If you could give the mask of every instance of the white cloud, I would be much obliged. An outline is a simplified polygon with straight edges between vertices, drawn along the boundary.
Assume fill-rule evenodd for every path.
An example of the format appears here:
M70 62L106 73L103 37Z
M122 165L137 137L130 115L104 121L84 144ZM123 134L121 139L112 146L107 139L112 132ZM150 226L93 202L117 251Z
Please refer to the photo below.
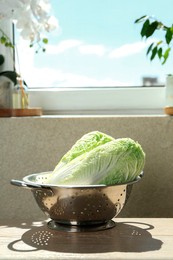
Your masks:
M76 74L72 73L68 73L60 70L55 69L45 68L38 69L33 67L31 70L26 72L25 79L28 84L29 87L41 87L45 88L52 87L71 87L92 86L127 86L131 83L123 81L119 81L109 78L101 79L97 79L83 75Z
M139 53L144 49L150 44L151 44L151 42L155 41L153 38L152 40L136 42L135 43L122 45L122 46L111 51L108 56L110 57L108 58L119 58L129 56L134 54Z
M54 87L61 86L61 82L63 85L65 81L66 83L66 74L60 70L49 68L48 67L42 68L35 68L34 66L29 69L31 70L26 70L24 67L23 70L22 75L28 86L28 87L33 88L42 87L40 88L45 88Z
M21 41L18 46L20 57L19 55L20 67L22 76L30 88L31 87L44 87L42 88L51 87L57 87L55 86L64 87L68 87L73 86L71 87L90 86L126 86L130 84L130 83L123 81L119 81L109 78L102 79L98 79L84 75L81 75L62 71L55 68L44 67L44 68L35 67L34 62L34 56L35 54L33 49L28 47L27 43L25 41ZM106 51L102 45L82 45L81 41L73 40L67 40L69 41L64 41L60 43L58 50L53 48L51 53L57 52L55 54L61 51L64 51L70 48L81 46L83 47L82 51L86 53L97 53L97 55L102 55ZM53 47L52 45L48 47ZM44 54L40 54L43 55L44 60Z
M58 54L70 49L80 46L82 43L81 41L73 39L68 39L70 40L65 40L60 42L59 44L55 45L49 45L49 43L46 49L46 53L49 54Z
M34 48L30 48L28 42L20 38L20 40L17 45L16 50L16 64L17 72L20 73L24 78L23 72L27 72L26 73L31 70L34 64L34 58L35 52Z
M21 72L22 76L27 83L29 87L57 87L55 86L64 87L68 87L72 86L76 87L83 86L127 86L132 84L128 82L126 82L123 78L121 82L113 78L98 79L90 76L76 74L68 72L68 73L55 68L44 67L44 68L35 67L34 62L34 55L37 55L32 48L28 48L28 45L26 45L26 42L21 41L17 48L20 49L20 62ZM90 54L97 55L101 56L105 54L107 50L103 45L85 45L80 41L71 39L71 40L62 41L56 46L47 45L47 54L53 54L55 55L59 53L67 50L71 48L79 48L80 54ZM138 42L133 44L124 45L117 49L116 49L109 53L109 57L112 58L121 57L134 54L140 51L144 48L150 43L142 42Z
M79 50L81 54L94 54L99 56L103 56L104 55L106 50L104 46L102 45L81 45L80 47L79 45Z
M86 55L90 54L99 56L103 56L105 54L106 50L106 48L102 45L93 45L85 44L81 41L74 39L68 39L70 40L65 40L60 42L59 44L55 45L48 45L46 49L46 53L55 55L66 51L70 49L74 48L78 49L80 53Z
M108 48L105 46L101 44L86 44L79 40L73 39L70 39L62 41L57 45L48 45L46 51L47 54L51 54L55 55L66 51L75 47L77 51L78 49L80 53L84 55L91 55L104 56L107 52ZM112 59L114 58L118 58L125 57L139 53L145 49L151 42L155 42L159 40L155 39L148 39L150 40L136 42L129 44L125 44L121 46L118 48L112 50L108 52L108 57Z
M71 87L89 86L105 86L123 86L128 85L128 83L122 82L108 78L104 79L105 80L99 79L97 79L85 76L86 75L81 75L69 73L64 73L64 82L62 82L61 81L60 86L64 87L68 87L73 86Z

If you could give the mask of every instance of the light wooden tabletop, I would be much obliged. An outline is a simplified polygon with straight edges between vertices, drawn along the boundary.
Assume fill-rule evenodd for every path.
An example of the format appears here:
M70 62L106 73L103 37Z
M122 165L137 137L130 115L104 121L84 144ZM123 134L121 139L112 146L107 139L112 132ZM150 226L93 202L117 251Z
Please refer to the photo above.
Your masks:
M115 227L103 231L70 233L62 231L57 231L49 229L46 222L22 223L18 221L5 222L0 224L0 259L4 260L7 259L59 259L69 259L67 260L76 259L100 259L127 259L173 259L173 218L118 218L114 219L116 223Z

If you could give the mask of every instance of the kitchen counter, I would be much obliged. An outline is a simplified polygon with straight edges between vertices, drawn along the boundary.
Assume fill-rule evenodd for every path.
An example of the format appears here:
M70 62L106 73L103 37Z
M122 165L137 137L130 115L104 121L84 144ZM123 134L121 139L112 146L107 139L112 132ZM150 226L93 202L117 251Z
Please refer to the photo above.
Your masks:
M173 259L173 218L116 218L114 220L116 224L115 227L106 230L90 232L75 232L56 231L48 228L46 221L28 223L16 221L0 223L0 259L4 260L7 259L59 259L69 259L67 260L76 259L100 259L127 259Z

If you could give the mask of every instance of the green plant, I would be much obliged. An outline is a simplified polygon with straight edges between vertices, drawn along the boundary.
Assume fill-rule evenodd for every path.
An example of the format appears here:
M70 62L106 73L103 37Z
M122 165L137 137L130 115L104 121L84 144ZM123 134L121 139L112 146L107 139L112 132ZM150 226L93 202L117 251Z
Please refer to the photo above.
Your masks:
M162 32L164 36L163 39L160 39L156 41L154 39L153 41L149 46L146 53L148 55L150 55L150 59L151 61L158 57L162 65L166 63L167 60L170 55L172 46L171 45L173 41L173 25L169 26L167 26L160 21L152 17L145 15L135 20L136 25L138 23L143 23L142 28L140 33L142 37L143 38L147 38L145 39L152 37L158 30Z
M0 27L0 43L4 45L5 47L9 47L13 48L14 47L10 39L2 29Z
M45 37L43 38L38 41L34 41L30 42L29 47L31 48L37 45L37 47L35 51L35 53L38 53L41 49L43 53L44 52L46 51L46 47L45 47L48 43L48 38ZM14 44L12 42L5 32L4 32L1 27L0 30L0 44L4 45L5 47L14 48L15 48Z

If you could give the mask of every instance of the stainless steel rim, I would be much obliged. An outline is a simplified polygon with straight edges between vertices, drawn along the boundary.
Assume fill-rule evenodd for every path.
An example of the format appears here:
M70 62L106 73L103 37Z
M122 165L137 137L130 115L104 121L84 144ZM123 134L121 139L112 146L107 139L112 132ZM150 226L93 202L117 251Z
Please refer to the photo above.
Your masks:
M26 186L32 186L33 184L33 189L35 185L38 189L38 185L43 188L64 188L71 189L75 188L84 189L89 189L105 187L117 186L126 185L131 185L139 181L143 176L143 172L134 180L130 182L123 183L112 185L101 185L103 184L97 185L59 185L47 184L41 183L34 181L38 176L42 176L43 177L51 173L49 172L44 172L42 173L36 173L28 175L23 178L23 182L24 182ZM14 182L14 180L12 180L13 182Z

